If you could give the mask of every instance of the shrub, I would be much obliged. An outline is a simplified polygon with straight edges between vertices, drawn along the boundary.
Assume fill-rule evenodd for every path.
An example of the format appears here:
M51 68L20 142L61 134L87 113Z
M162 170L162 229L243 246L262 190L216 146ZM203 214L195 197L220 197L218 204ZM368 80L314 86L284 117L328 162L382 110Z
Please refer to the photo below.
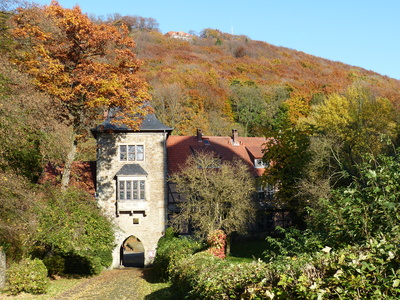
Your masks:
M381 235L380 237L372 238L364 244L351 246L335 251L328 247L318 252L290 258L281 258L270 263L268 267L279 281L271 281L272 285L270 292L274 299L398 299L400 295L400 253L398 237ZM264 291L263 287L259 284L258 291Z
M346 187L338 188L332 191L332 196L328 199L320 199L318 205L310 209L310 224L318 230L325 231L328 238L338 246L344 243L349 244L361 244L381 233L389 233L393 227L400 225L400 154L392 156L379 156L375 158L367 156L368 161L357 166L360 176L353 178L351 184Z
M168 228L164 237L159 240L154 265L157 275L166 280L169 276L169 270L174 263L182 259L187 256L199 251L204 248L204 244L192 238L183 236L179 237L175 236L172 228Z
M22 292L25 292L33 294L40 294L45 293L47 289L49 284L49 280L47 276L48 271L42 260L36 259L30 259L26 258L17 263L12 264L7 271L7 290L10 294L15 295Z
M43 263L44 263L48 271L48 276L61 275L64 273L65 265L65 260L63 257L59 256L50 256L52 257L47 257L43 259Z
M232 264L227 261L219 259L207 252L199 252L178 262L171 271L171 280L173 285L185 296L191 299L250 299L256 293L255 284L265 282L270 276L267 269L267 264L260 261L256 261L249 263Z
M98 274L104 267L108 267L112 261L112 251L114 247L114 235L113 226L110 220L102 214L102 211L98 209L95 202L90 195L83 191L74 188L70 188L64 191L49 190L47 194L47 201L38 213L39 217L38 244L41 245L46 253L42 254L45 257L50 254L62 257L66 261L64 273L69 274L91 275Z
M289 257L301 255L304 253L310 253L315 252L323 248L323 237L317 233L314 232L308 229L304 230L300 230L293 227L288 228L284 228L277 226L276 229L277 237L267 236L266 239L267 245L267 249L263 252L264 256L267 261L274 259L279 256Z
M219 258L224 259L226 256L225 252L226 238L226 234L221 230L215 230L209 234L206 241L209 247L208 252Z
M278 256L268 263L257 261L250 263L233 264L217 258L206 252L200 252L193 255L189 255L175 262L169 269L171 282L174 288L180 291L183 297L191 299L400 299L400 257L399 238L395 235L399 228L394 228L392 235L381 235L376 238L371 238L366 244L350 246L335 251L328 247L313 253L306 253L291 257L285 256Z

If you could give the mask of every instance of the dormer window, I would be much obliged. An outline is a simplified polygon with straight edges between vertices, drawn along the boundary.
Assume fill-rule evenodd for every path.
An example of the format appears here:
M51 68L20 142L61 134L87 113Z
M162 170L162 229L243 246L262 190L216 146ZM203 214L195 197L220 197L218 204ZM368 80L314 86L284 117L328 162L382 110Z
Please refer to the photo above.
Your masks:
M254 162L254 167L257 168L265 168L269 166L270 165L266 163L262 160L264 159L255 159Z
M120 145L119 149L120 155L120 161L143 161L144 159L144 146L142 145Z

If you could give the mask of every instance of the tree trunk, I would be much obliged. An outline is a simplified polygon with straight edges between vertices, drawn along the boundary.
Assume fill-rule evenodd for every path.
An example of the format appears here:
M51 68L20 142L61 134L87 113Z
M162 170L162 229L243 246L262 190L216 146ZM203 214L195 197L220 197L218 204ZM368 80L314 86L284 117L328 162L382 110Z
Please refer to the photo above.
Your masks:
M61 180L61 188L62 190L66 190L69 184L72 164L75 158L77 147L77 141L75 138L75 134L73 134L71 147L66 159L64 166L64 168Z
M229 256L230 255L231 247L231 243L232 237L231 239L231 234L227 234L226 236L226 240L225 251L226 256Z

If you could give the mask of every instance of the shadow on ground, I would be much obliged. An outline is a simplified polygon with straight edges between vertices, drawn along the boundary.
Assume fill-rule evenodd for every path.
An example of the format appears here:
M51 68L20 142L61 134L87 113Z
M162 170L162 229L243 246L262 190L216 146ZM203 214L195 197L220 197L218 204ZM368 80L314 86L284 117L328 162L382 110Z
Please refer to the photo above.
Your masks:
M123 262L124 267L130 267L143 268L144 266L144 253L142 252L138 253L132 252L131 253L127 252L129 253L124 253Z
M146 295L144 299L147 300L157 300L161 299L166 300L179 300L185 298L177 290L171 287L170 283L165 282L160 279L159 274L156 274L155 269L151 268L143 268L142 278L146 280L150 284L159 286L156 290L150 294Z

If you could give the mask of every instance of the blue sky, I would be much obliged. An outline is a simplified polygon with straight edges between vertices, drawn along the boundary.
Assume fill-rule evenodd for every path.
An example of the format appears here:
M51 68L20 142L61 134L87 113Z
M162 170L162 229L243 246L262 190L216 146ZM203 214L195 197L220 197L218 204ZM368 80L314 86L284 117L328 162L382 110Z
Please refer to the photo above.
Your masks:
M282 46L317 56L359 67L392 77L400 80L400 0L250 0L232 0L228 1L216 0L106 0L58 0L62 6L70 8L78 3L83 12L100 16L116 13L123 15L133 15L156 18L162 33L170 31L193 31L198 33L205 28L215 28L225 32L240 35L245 35L254 40L264 41L277 46ZM40 4L49 4L51 0L35 0Z

